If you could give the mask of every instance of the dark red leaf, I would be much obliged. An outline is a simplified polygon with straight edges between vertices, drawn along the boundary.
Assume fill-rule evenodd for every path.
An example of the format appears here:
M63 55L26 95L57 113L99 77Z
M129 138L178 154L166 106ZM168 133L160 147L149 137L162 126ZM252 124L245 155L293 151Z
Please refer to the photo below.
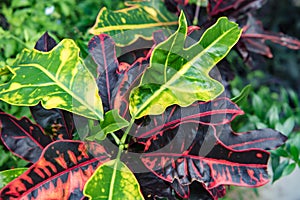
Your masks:
M273 56L270 49L264 42L268 40L281 45L287 47L291 49L298 50L300 49L300 42L298 39L285 35L281 33L272 33L264 30L261 22L255 19L252 15L248 15L246 24L243 28L243 34L242 34L240 43L243 43L243 45L239 44L238 47L241 51L245 51L245 50L241 49L246 47L246 52L248 51L263 55L267 57L272 58ZM249 55L244 53L244 58L245 58Z
M216 187L216 186L225 184L242 186L255 187L263 185L268 182L267 163L270 154L266 151L258 150L236 151L228 148L218 143L216 143L208 153L207 155L201 155L179 154L162 152L145 153L141 158L146 167L159 177L168 182L173 182L176 178L181 185L188 185L194 180L204 183L208 189Z
M37 200L46 199L80 199L84 197L82 192L85 184L100 164L109 161L110 155L107 154L105 148L99 144L93 143L86 144L80 141L70 141L67 140L63 141L57 141L51 144L46 148L38 161L29 168L26 172L3 188L0 192L1 199L39 199Z
M38 105L31 107L30 108L32 115L35 120L44 130L47 135L51 136L54 140L65 139L72 139L73 137L73 132L75 127L73 119L73 114L69 112L63 110L57 109L52 109L48 110L43 108L39 103Z
M97 83L99 90L99 95L101 96L104 109L105 112L112 109L112 92L113 88L115 88L118 77L117 71L119 66L119 63L116 56L115 44L111 37L105 34L101 34L97 36L95 36L91 39L88 45L89 51L93 59L98 67L98 76Z
M125 70L123 74L121 74L119 79L117 85L113 91L113 108L119 110L119 114L123 117L126 117L126 113L128 116L129 101L128 103L129 96L131 89L132 89L139 84L139 81L143 73L148 66L149 62L149 57L145 57L147 58L140 58L134 62L131 66L128 67L128 70Z
M228 16L236 18L245 15L249 12L253 10L256 10L260 8L265 4L267 0L209 0L208 10L208 14L212 17Z
M12 152L16 155L23 159L28 161L34 163L38 160L43 150L48 144L52 142L52 138L44 134L41 127L32 123L29 119L25 118L25 117L19 120L12 116L5 113L0 113L0 127L1 127L0 131L1 139L6 147Z
M53 49L56 45L56 41L50 36L49 35L46 31L40 38L35 45L35 47L34 48L40 51L47 52Z
M268 182L267 165L269 154L263 149L273 149L284 143L286 138L278 132L267 129L258 131L252 131L247 134L237 134L232 131L229 124L236 116L244 113L236 105L226 98L222 98L209 102L198 102L189 107L183 108L175 106L169 107L164 114L157 116L148 116L144 118L136 125L134 134L136 142L142 146L135 146L134 142L129 150L136 151L143 148L143 153L141 159L145 166L157 176L165 181L170 183L172 187L179 196L183 198L188 198L190 194L190 187L194 180L204 185L204 188L211 197L217 199L225 194L225 187L222 185L233 185L253 187L260 186ZM267 139L268 135L270 140Z
M216 199L221 198L225 196L226 192L226 189L224 185L220 185L214 188L212 188L208 190L215 200Z
M225 125L223 126L217 126L216 129L216 134L220 141L224 144L230 148L237 150L254 149L261 149L268 150L275 149L284 144L284 143L287 139L287 137L272 129L263 129L250 131L242 133L234 133L229 125Z
M139 142L143 143L145 140L145 149L150 151L154 151L156 149L160 149L162 145L167 145L169 140L172 140L172 135L174 138L178 131L195 130L198 128L199 124L206 125L219 125L226 124L230 122L238 115L242 115L243 111L238 108L238 106L226 98L220 98L215 100L207 102L197 102L188 107L184 108L180 108L179 106L172 106L168 108L164 114L156 116L150 116L146 117L143 121L135 126L133 130L133 135L139 139ZM190 144L186 147L182 142L183 148L187 148ZM163 136L168 133L168 138ZM156 141L160 142L156 146ZM163 143L160 138L165 141ZM192 137L190 141L194 140ZM184 128L186 125L187 129ZM149 149L151 145L151 149Z

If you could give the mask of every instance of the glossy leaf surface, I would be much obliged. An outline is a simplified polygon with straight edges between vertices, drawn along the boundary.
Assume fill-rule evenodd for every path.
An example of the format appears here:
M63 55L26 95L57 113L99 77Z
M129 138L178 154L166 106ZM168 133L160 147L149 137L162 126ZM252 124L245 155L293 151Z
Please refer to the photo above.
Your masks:
M15 62L13 66L9 67L10 70L14 75L9 83L0 85L0 99L14 105L25 106L33 106L41 102L44 108L48 109L55 108L59 108L90 118L98 120L102 118L103 112L100 98L97 93L97 87L93 77L83 64L79 56L79 49L72 40L65 39L49 52L42 52L35 50L23 50L22 52ZM32 80L32 74L35 74L36 78Z
M22 174L24 172L28 169L26 168L17 168L15 169L8 170L2 171L0 173L0 189L1 189L6 185Z
M172 28L176 29L177 21L177 16L169 12L164 5L163 1L159 0L157 1L131 2L127 3L128 8L122 10L116 11L110 11L106 8L102 8L98 14L96 23L90 31L93 35L98 35L102 33L105 33L109 35L113 38L117 45L124 46L132 43L140 37L148 40L152 39L152 33L157 30L164 30L170 34L170 32L167 28Z
M252 187L260 186L268 182L267 165L269 154L265 149L274 149L283 144L287 138L275 130L266 129L241 133L234 133L231 129L229 123L238 115L243 114L243 111L238 108L236 104L225 98L220 98L209 102L199 102L185 108L181 108L178 106L170 106L162 115L146 117L134 127L134 136L140 145L144 147L144 153L141 157L142 161L148 169L161 179L167 182L172 183L171 186L178 195L183 198L189 198L192 182L197 181L204 184L207 191L215 198L225 195L225 188L221 185L236 185ZM135 147L133 143L130 147L134 149Z
M139 87L135 88L131 93L130 98L130 109L131 115L137 118L147 115L161 114L169 106L175 104L182 106L186 106L190 105L197 100L207 101L215 98L221 94L224 89L221 83L211 78L209 75L210 70L224 57L238 40L240 36L241 32L237 24L228 21L227 18L220 18L217 23L206 31L198 42L189 48L184 48L187 31L187 23L184 14L182 13L179 20L179 27L177 31L164 42L158 45L154 50L151 56L150 65L143 76Z
M116 160L112 160L105 163L100 166L89 180L86 185L84 189L84 194L90 198L91 200L96 199L110 200L114 200L133 199L140 200L144 199L140 191L139 185L134 175L123 162Z
M0 192L0 198L3 199L79 199L83 198L83 188L86 182L92 175L99 165L109 160L110 156L106 151L103 146L95 143L91 143L88 145L80 141L70 141L66 140L64 141L58 141L53 143L46 148L38 161L34 164L24 173L18 178L6 185Z
M242 133L236 133L232 131L230 126L228 125L221 126L223 127L217 126L216 129L216 133L221 142L225 144L227 146L231 148L236 150L255 149L261 149L270 150L275 149L282 145L284 141L286 141L287 137L272 129L264 129L254 130Z
M0 124L1 130L0 128L1 139L6 147L16 155L20 157L25 160L35 163L39 158L42 152L47 145L53 141L50 136L45 135L43 131L40 126L34 124L27 118L23 118L19 120L14 117L4 113L0 113Z
M103 106L105 112L112 109L112 91L115 86L118 79L118 75L117 72L119 65L116 55L115 44L111 37L105 34L99 34L101 35L94 36L89 42L88 48L91 55L93 59L97 65L97 70L98 74L97 83L99 91L99 95L100 95L102 100Z

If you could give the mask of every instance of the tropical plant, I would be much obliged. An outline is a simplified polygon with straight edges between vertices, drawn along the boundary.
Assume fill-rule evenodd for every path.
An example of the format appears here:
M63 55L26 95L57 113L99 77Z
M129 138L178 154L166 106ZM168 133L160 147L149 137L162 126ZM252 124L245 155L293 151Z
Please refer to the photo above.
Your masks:
M90 40L88 47L92 59L97 67L97 71L89 71L90 60L84 60L79 56L80 50L73 40L65 39L57 44L47 33L38 40L33 50L26 49L22 51L13 64L5 69L11 76L0 85L0 99L10 104L29 107L36 124L27 118L18 119L4 112L0 112L1 139L7 148L21 158L30 162L31 166L21 175L4 186L0 193L1 199L82 199L86 197L93 199L154 199L158 198L177 199L191 198L200 199L216 199L225 195L227 185L258 187L268 182L267 165L270 149L275 149L283 144L287 137L276 131L268 128L240 133L234 133L230 124L237 116L245 113L230 98L222 97L225 88L218 80L216 75L210 75L215 65L221 61L238 41L242 32L236 23L230 21L225 17L220 18L202 34L199 40L191 40L188 36L198 30L194 27L189 27L185 15L181 13L178 22L175 15L165 9L164 4L151 1L129 3L130 8L108 14L106 8L100 11L95 25L90 31L96 35ZM138 50L131 49L140 42L147 45ZM138 22L130 17L133 13L141 18ZM178 24L176 32L171 30ZM0 174L6 177L9 172Z

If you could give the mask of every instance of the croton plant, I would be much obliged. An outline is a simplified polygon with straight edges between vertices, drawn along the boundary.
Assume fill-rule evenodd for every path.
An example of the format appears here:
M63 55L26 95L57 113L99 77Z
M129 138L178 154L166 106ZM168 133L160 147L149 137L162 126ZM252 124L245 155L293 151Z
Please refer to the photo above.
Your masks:
M46 33L37 42L34 50L25 49L21 52L13 65L5 68L11 75L10 79L0 85L0 99L10 104L20 106L29 106L34 122L25 117L19 119L0 111L1 139L4 145L17 156L31 163L27 169L16 169L3 172L5 185L0 192L0 199L169 199L217 199L225 195L227 185L251 187L262 186L268 182L267 165L270 153L266 150L274 149L283 144L287 137L272 129L253 130L243 133L235 133L229 125L235 117L244 113L232 100L224 95L224 88L214 66L223 59L239 40L243 30L234 22L223 16L204 31L199 40L191 39L190 35L199 28L188 25L184 12L178 16L168 10L163 1L128 2L128 8L118 11L101 10L94 26L90 31L94 36L88 44L90 59L81 58L80 49L72 39L65 39L58 43ZM211 1L209 13L217 17L220 13L210 8L214 5L221 6L215 1ZM13 180L11 174L22 174Z

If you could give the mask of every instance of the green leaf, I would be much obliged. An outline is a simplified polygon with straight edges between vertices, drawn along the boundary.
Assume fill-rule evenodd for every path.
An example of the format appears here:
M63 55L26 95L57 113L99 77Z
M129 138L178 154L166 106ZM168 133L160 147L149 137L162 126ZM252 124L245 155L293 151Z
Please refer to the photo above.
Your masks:
M150 40L154 31L162 30L169 35L171 34L170 29L176 29L177 21L177 16L169 12L163 2L160 0L158 1L130 2L127 2L126 5L131 7L116 11L111 11L104 7L100 11L97 17L96 23L94 25L90 30L90 33L97 35L103 33L110 35L118 46L125 46L130 44L136 41L140 37Z
M281 147L275 150L272 150L271 152L278 156L285 157L289 157L289 155L286 150L285 150Z
M122 162L118 160L112 160L105 163L99 167L86 184L84 188L84 195L88 197L92 200L101 200L99 199L108 200L116 200L131 199L140 200L144 199L141 193L139 184L134 175L126 165Z
M286 176L292 173L296 167L296 163L291 163L293 164L290 164L286 167L285 168L282 173L282 176Z
M0 174L0 189L2 188L10 182L19 176L27 170L27 168L18 168L9 170L1 171Z
M289 151L292 156L293 160L296 162L300 161L299 160L299 151L297 147L295 146L290 146Z
M281 177L282 177L283 173L283 172L288 165L289 165L289 161L287 160L286 160L281 163L280 164L276 169L273 176L273 183Z
M247 98L252 90L252 86L250 84L246 86L245 86L239 95L231 99L233 102L239 105L240 105L245 101L246 101Z
M224 89L223 85L209 76L210 71L220 60L224 58L240 37L241 31L236 23L231 22L225 17L220 18L217 23L208 29L197 43L185 49L185 43L187 35L187 20L182 12L179 21L179 27L177 31L165 41L161 43L154 49L150 59L150 65L143 76L139 87L132 90L130 97L130 114L136 118L151 114L160 114L169 106L175 104L182 106L188 106L197 100L207 101L215 98L221 94Z
M123 128L127 127L129 124L130 123L119 115L118 110L111 110L107 112L106 111L104 118L104 120L100 122L99 128L100 129L92 131L94 132L96 131L97 133L87 138L89 140L90 140L94 141L95 139L100 140L104 140L107 134L112 133Z
M258 95L254 94L253 93L252 101L252 105L254 109L255 107L254 111L257 116L261 118L263 116L264 116L263 112L264 108L263 107L264 105L262 100Z
M276 169L280 163L280 157L279 156L272 153L271 156L271 165L273 173L274 173Z
M294 117L290 117L284 122L283 126L284 130L283 132L285 135L289 135L293 130L295 125L295 121Z
M24 49L13 65L9 69L14 75L8 83L0 85L0 99L10 104L20 106L32 106L41 102L46 109L57 108L65 110L93 119L98 120L103 118L103 112L102 103L98 93L98 89L93 76L83 64L83 62L79 57L79 49L75 43L69 39L65 39L49 52L42 52L35 50Z
M275 126L279 121L279 110L278 108L275 104L273 105L272 106L267 113L267 117L269 122L272 127L276 127Z

